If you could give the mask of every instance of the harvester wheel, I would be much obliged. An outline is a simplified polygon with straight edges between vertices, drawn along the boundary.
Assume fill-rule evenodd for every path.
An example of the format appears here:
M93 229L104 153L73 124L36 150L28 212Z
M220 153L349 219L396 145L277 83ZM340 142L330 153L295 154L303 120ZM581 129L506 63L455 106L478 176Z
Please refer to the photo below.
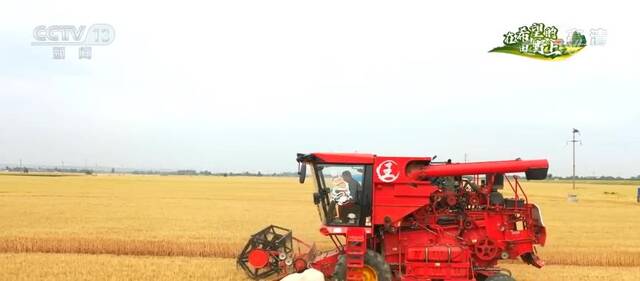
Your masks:
M362 270L363 280L366 281L392 281L391 269L384 259L382 255L376 252L371 250L367 250L365 257L365 265ZM346 279L347 266L346 265L346 255L341 255L338 260L331 280L338 281L345 281Z
M514 278L509 275L503 273L499 273L492 276L490 276L483 280L488 281L516 281Z

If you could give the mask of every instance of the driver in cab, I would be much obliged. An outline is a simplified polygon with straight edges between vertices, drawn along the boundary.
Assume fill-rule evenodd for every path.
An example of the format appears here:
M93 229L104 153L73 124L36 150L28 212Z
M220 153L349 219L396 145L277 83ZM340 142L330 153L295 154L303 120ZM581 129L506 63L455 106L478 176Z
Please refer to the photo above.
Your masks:
M358 202L359 200L359 196L362 190L362 187L360 183L354 179L353 179L352 175L349 171L345 170L342 174L341 177L342 179L347 185L348 190L352 201Z
M333 201L330 208L333 211L339 222L346 223L355 223L356 216L359 216L359 208L358 204L360 195L362 192L362 187L360 183L352 177L351 172L344 170L340 177L335 179L333 193Z

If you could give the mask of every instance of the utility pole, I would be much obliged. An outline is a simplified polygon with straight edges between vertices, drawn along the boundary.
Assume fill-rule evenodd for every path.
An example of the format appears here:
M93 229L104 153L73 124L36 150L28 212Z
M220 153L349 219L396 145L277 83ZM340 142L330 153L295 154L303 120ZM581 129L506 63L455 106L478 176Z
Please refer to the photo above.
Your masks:
M576 134L580 134L580 132L578 129L574 128L573 127L572 136L572 140L568 141L572 143L572 167L573 171L572 176L572 186L574 191L575 189L575 178L576 180L575 169L576 165L575 164L575 146L576 142L580 142L582 145L581 140L576 140Z

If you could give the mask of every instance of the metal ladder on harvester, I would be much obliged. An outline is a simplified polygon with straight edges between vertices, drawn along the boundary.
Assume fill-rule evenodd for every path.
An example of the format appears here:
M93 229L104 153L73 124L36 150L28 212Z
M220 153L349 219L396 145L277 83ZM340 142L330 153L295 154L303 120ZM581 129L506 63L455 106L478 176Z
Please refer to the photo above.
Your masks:
M366 246L366 234L364 228L351 228L347 230L346 240L346 244L344 248L345 252L347 272L346 281L361 281L363 277L361 269L364 267L365 255L367 249Z

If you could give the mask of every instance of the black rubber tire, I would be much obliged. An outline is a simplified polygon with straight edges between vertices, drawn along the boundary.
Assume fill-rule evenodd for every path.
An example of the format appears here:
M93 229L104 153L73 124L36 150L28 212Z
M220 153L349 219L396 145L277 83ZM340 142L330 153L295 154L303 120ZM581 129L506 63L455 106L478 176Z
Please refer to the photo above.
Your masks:
M378 281L392 281L392 275L390 267L386 262L381 254L371 250L367 250L365 257L365 265L369 266L376 271ZM337 281L346 281L346 273L347 269L346 264L346 255L341 255L338 259L334 272L332 276L332 280Z
M502 273L498 273L498 274L491 276L490 276L483 280L485 281L516 281L514 278L506 274Z

